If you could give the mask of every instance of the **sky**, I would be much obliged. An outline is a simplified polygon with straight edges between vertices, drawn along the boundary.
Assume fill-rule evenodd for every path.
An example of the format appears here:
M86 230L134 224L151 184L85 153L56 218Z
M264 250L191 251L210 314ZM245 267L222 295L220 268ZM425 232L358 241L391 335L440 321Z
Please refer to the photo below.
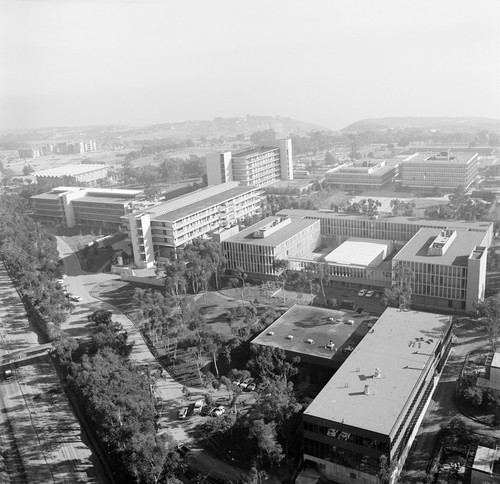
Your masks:
M285 116L337 129L361 119L394 116L481 116L500 119L500 1L494 0L100 0L0 0L0 129L107 124L141 125L189 120L256 115Z

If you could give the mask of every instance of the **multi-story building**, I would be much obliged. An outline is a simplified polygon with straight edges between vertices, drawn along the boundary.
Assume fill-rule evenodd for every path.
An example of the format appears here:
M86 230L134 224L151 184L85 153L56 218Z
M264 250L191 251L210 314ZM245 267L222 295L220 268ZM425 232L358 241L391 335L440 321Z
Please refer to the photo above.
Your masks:
M141 190L110 189L72 187L57 187L48 192L31 197L34 209L34 214L37 220L50 222L68 227L79 225L117 229L121 227L122 223L121 217L124 215L140 208L145 193Z
M450 317L436 314L410 311L404 312L396 309L388 308L359 343L303 414L304 459L306 466L313 467L328 480L335 482L373 484L380 482L377 476L380 470L381 457L385 456L388 463L395 463L400 471L427 408L450 350L452 322Z
M260 213L262 193L260 189L252 187L242 187L236 182L229 182L220 185L207 187L169 201L158 204L122 217L123 227L128 233L132 242L135 264L139 267L152 267L156 261L167 260L173 251L183 247L195 239L220 230L233 226L246 217Z
M359 160L338 166L326 172L326 183L336 187L340 187L345 190L380 190L393 180L397 173L397 166L393 164L389 164L383 160Z
M486 233L451 229L440 230L423 228L392 258L393 274L396 275L396 269L402 266L410 269L413 275L411 283L412 291L412 303L422 307L446 308L464 311L473 311L475 301L484 299L486 280L486 264L488 244Z
M247 273L263 276L273 276L277 274L274 261L296 257L300 258L311 252L320 245L321 241L319 221L296 218L270 216L224 241L222 245L226 254L228 270L240 267Z
M403 243L407 242L422 228L436 228L440 229L451 228L484 233L488 234L488 245L491 245L493 238L493 223L486 221L472 222L456 220L432 220L424 218L396 216L382 217L370 217L366 215L349 215L328 210L308 210L284 209L276 214L279 215L319 220L321 228L321 235L326 238L334 238L338 243L348 238L355 237L369 239L380 239Z
M237 181L243 186L264 186L279 180L289 180L293 179L292 145L290 139L266 141L257 146L232 151L209 153L206 156L207 177L208 185L215 185L231 181Z
M102 182L106 182L108 178L108 167L100 164L81 164L79 165L68 165L36 172L34 174L37 180L38 185L43 189L50 189L61 186L67 187L88 186L95 186Z
M429 191L436 187L442 189L452 190L461 185L465 190L473 183L478 175L478 153L469 153L445 151L446 152L428 153L415 153L402 162L399 169L402 185L410 189Z

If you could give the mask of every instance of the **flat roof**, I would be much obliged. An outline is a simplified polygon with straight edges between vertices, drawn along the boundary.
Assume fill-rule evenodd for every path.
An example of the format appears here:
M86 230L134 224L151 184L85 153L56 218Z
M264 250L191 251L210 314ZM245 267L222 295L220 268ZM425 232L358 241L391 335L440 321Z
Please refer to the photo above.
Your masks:
M485 234L481 232L474 232L456 229L457 235L443 255L427 255L428 248L441 231L439 229L425 228L421 228L394 257L394 260L398 260L434 264L461 266L466 267L468 262L469 257L476 246L480 246L483 242Z
M368 331L374 318L345 311L328 309L299 305L294 305L260 334L252 340L252 344L278 348L295 353L313 356L327 360L344 360L347 354L342 350L350 345L353 349ZM333 350L325 346L331 341L336 345ZM347 324L348 319L355 322L351 325ZM314 343L308 343L307 339L312 339ZM293 335L293 339L287 339L289 335ZM274 331L273 335L267 334ZM328 320L333 317L333 321Z
M46 192L48 193L44 193L32 196L31 199L46 200L58 200L62 195L62 193L56 193Z
M283 226L274 232L263 238L256 238L252 237L252 234L279 217L271 216L260 221L232 236L228 238L225 242L236 243L242 243L252 245L270 247L275 247L307 228L318 222L318 231L319 229L319 222L316 220L292 218L290 223Z
M436 159L428 159L434 156L439 156L442 152L437 150L432 152L418 152L412 155L408 158L404 160L403 167L408 164L428 162L434 163L467 164L478 153L474 153L458 152L450 151L450 156L452 159L448 160L446 156L440 157Z
M232 152L232 158L245 158L259 154L263 154L280 148L277 147L271 147L267 148L263 147L252 147L240 152Z
M500 474L500 449L494 449L482 446L478 446L475 456L474 461L472 468L475 470L485 473L489 475L492 473L495 474Z
M490 366L500 368L500 351L496 351L498 352L495 352Z
M427 365L432 361L435 350L451 320L450 316L411 311L406 312L393 308L387 308L372 328L361 341L319 394L303 413L308 416L315 417L380 434L393 436L397 430L396 425L413 391L425 373ZM380 369L381 377L375 379L374 368ZM367 396L364 392L365 385L369 385L370 392Z
M85 196L72 200L72 204L87 203L118 204L121 205L131 202L131 198L109 197Z
M56 177L67 176L73 176L89 172L100 170L107 170L109 166L98 164L81 164L79 165L67 165L55 168L51 168L33 173L34 176L52 176Z
M369 240L357 238L350 238L324 257L325 261L339 265L367 267L371 265L376 258L383 252L387 253L390 246L390 242L386 241L371 239Z
M474 222L457 220L433 220L421 217L387 216L388 217L380 216L376 219L372 219L369 215L352 215L330 211L297 209L283 209L275 215L288 215L292 217L327 218L343 220L349 220L393 223L418 225L432 227L439 227L462 228L470 230L481 230L486 231L492 226L492 222L486 221L478 221Z
M212 206L221 204L228 200L256 190L256 187L239 187L239 186L223 192L213 195L177 209L153 218L156 220L169 221L175 221L188 216L194 213L208 208Z

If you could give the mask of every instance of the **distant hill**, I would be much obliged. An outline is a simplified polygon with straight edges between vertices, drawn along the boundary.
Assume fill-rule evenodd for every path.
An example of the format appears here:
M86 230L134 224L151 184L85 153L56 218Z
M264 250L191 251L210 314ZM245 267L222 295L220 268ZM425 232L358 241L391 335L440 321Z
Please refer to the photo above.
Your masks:
M390 129L405 129L412 128L434 130L438 130L444 132L468 132L475 133L482 130L493 131L495 132L500 130L500 121L492 118L472 117L389 117L385 118L377 118L358 121L340 130L346 132L379 131Z
M314 130L331 130L323 126L311 123L284 117L274 116L254 116L248 115L244 117L224 118L218 117L212 120L186 121L182 122L159 124L148 126L141 129L141 132L170 130L172 132L177 132L177 136L181 133L189 137L221 137L219 136L233 137L239 134L250 135L256 131L262 131L272 129L276 132L278 137L288 136L289 134L302 135Z

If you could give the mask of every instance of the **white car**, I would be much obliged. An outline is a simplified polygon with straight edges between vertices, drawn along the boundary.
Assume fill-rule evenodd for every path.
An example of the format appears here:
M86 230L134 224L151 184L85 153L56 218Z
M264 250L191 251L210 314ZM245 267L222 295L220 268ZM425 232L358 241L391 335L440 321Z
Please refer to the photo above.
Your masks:
M357 295L360 297L366 296L364 295L368 292L367 291L366 289L361 289L358 293Z
M366 292L365 297L370 298L374 295L374 291L373 290L369 290L371 291Z
M71 295L70 298L71 301L79 302L82 301L82 297L78 295Z
M56 279L56 284L61 286L64 285L64 280L62 279Z
M211 411L212 416L218 417L225 413L226 410L225 407L221 406L219 406L215 408Z

